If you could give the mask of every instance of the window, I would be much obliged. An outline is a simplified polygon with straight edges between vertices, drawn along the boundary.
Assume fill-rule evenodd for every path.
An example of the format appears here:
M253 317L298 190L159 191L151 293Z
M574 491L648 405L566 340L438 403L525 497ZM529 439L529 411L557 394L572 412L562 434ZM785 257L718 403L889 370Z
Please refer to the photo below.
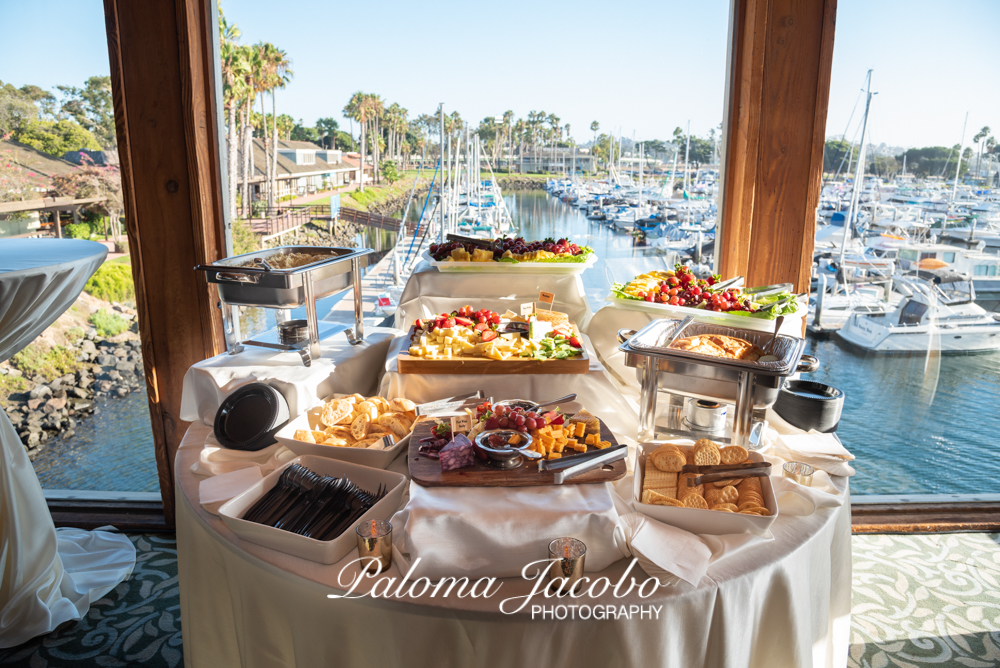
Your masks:
M974 276L984 276L988 275L990 267L987 265L982 264L974 266ZM995 270L995 267L992 268Z
M954 263L955 259L955 252L944 252L943 255L943 261L949 264Z
M917 251L909 249L899 250L899 257L905 260L914 261L918 260Z

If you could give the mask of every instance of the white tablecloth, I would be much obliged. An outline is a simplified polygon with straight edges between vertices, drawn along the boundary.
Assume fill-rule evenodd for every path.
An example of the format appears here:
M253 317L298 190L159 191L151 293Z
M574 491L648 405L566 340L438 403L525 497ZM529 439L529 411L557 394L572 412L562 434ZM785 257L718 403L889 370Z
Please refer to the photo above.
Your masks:
M482 274L442 273L423 260L415 268L407 282L395 313L395 327L408 332L415 319L452 311L468 304L475 309L487 308L502 313L509 309L517 314L520 304L537 300L540 291L552 292L555 296L553 309L564 312L581 328L586 327L592 315L580 275L515 274ZM499 294L499 297L483 298L483 294ZM535 304L541 308L548 308L540 304Z
M212 425L218 407L227 396L243 385L254 382L267 382L280 391L288 402L291 417L296 417L318 403L321 399L337 392L359 392L367 396L377 391L380 368L372 360L385 357L391 339L402 333L390 328L377 327L366 331L364 341L356 346L351 344L342 332L321 342L322 358L313 361L309 367L304 366L299 355L293 352L282 352L254 346L245 346L243 352L235 355L221 354L193 365L185 375L182 396L181 419L189 422L200 421Z
M597 600L541 599L542 605L575 604L658 607L657 619L559 620L531 618L530 606L519 614L501 614L497 598L408 597L404 588L400 598L328 599L327 594L342 594L347 587L337 582L343 567L356 557L352 553L339 564L324 566L242 541L198 503L199 478L189 471L211 429L197 422L190 427L176 459L178 555L186 666L197 667L303 665L478 666L482 665L668 666L756 667L797 666L840 668L846 664L850 622L851 568L849 504L820 509L808 516L778 517L772 527L773 540L752 542L731 556L712 563L697 588L683 582L658 589L650 598L605 596ZM504 598L528 595L533 583L511 578L498 580ZM593 577L606 576L615 584L628 565L621 559ZM406 471L404 455L391 464L390 470ZM394 564L384 576L400 579L403 575ZM640 583L646 578L641 571L634 574Z
M19 438L7 415L0 410L0 573L0 648L14 646L52 630L64 622L84 617L90 605L130 575L135 563L135 548L126 537L103 531L55 530L40 484ZM23 239L0 241L0 361L8 359L27 345L73 303L92 274L103 263L107 250L99 244L77 240Z

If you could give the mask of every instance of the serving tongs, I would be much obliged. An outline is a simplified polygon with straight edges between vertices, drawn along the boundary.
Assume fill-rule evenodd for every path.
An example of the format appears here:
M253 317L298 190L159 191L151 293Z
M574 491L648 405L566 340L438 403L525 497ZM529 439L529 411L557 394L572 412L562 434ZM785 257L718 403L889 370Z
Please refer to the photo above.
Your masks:
M554 460L541 460L538 465L539 471L554 471L554 484L562 484L568 479L622 459L627 455L627 446L623 444L602 450L597 450L564 457Z
M746 462L746 463L727 465L685 465L682 469L681 473L696 473L700 475L687 478L687 486L692 487L707 483L724 480L754 477L765 477L770 475L771 464L767 462Z
M792 283L779 283L781 284L776 284L746 288L742 290L742 295L764 296L781 293L786 291L791 292L794 287Z
M445 236L448 241L470 244L487 250L493 250L493 239L481 239L483 238L468 237L461 235L450 233Z

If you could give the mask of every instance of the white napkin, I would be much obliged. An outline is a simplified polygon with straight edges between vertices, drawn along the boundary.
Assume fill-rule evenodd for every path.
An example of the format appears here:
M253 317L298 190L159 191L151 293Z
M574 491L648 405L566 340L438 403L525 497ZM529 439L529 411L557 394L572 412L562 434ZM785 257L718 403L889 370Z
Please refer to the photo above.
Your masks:
M205 510L217 516L219 508L227 501L238 495L263 478L260 467L249 467L240 469L227 473L220 474L201 481L199 485L199 502Z
M834 435L815 431L805 432L787 423L772 409L768 409L767 420L770 428L767 435L769 446L768 452L787 461L798 461L835 476L854 476L855 470L848 462L855 458L840 442Z
M780 514L785 515L797 516L810 515L818 508L837 507L842 506L845 501L843 491L836 486L832 478L825 471L817 470L813 475L812 486L807 487L781 475L771 475L771 482Z
M662 523L639 513L631 513L620 517L614 532L614 542L623 556L636 558L643 569L648 575L655 578L664 586L676 584L679 578L696 587L707 571L712 555L708 546L696 535Z
M585 570L589 572L601 571L622 557L612 538L618 516L609 486L605 484L559 485L524 487L427 487L411 482L409 502L390 520L395 530L403 534L394 541L399 552L409 555L409 560L421 559L412 576L434 580L444 577L519 577L527 563L547 559L547 544L555 538L569 536L582 540L587 546Z
M295 453L280 443L276 443L258 451L246 451L227 449L218 444L213 435L209 435L200 453L199 460L191 466L191 471L197 475L206 476L214 476L248 468L258 468L262 476L273 471L288 461L296 457Z

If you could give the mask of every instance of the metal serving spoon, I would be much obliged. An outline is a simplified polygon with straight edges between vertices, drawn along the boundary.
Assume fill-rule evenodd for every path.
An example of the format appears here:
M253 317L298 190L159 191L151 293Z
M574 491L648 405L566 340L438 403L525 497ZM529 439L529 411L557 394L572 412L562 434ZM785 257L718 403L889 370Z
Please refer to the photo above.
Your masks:
M536 409L539 408L559 403L572 401L576 399L577 395L576 393L572 393L563 397L545 402L537 404Z

